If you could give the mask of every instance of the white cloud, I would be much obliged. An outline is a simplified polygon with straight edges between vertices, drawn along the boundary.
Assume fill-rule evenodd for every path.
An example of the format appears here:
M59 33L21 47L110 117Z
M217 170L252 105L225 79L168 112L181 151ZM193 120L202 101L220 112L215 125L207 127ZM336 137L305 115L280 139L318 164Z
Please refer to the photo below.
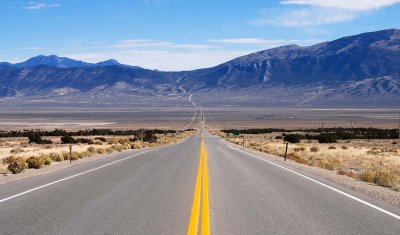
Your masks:
M115 59L124 64L140 66L145 68L169 71L176 71L196 69L215 66L235 58L241 56L257 51L279 46L290 44L312 44L322 41L317 39L300 40L292 39L277 39L255 38L226 38L224 39L210 39L202 44L197 44L179 43L159 40L143 39L132 39L124 40L114 43L109 43L98 41L82 45L75 45L70 48L65 48L59 51L45 51L48 53L94 63L110 59ZM32 50L29 53L30 57L37 53L34 50L40 47L21 47L20 50ZM13 61L20 61L23 59L17 60Z
M144 48L148 47L155 48L176 48L197 49L201 49L210 48L210 46L205 44L177 44L172 42L143 39L128 39L130 40L125 40L121 41L117 44L111 47L128 49L131 48Z
M291 44L313 44L323 41L316 39L307 39L303 40L289 39L242 38L226 38L224 39L209 39L205 44L189 44L158 40L144 39L132 39L122 40L117 43L108 46L101 43L92 44L91 52L67 53L62 55L72 58L90 62L98 62L112 58L117 60L122 63L139 66L146 68L170 71L188 70L214 66L243 55L256 51L284 45ZM236 44L233 47L226 44Z
M212 46L204 44L176 44L175 46L175 44L170 47L175 48L192 49L207 49L212 48Z
M290 5L294 4L297 5L307 5L325 8L333 8L349 10L356 11L360 11L373 10L393 5L400 2L400 0L284 0L279 3Z
M273 45L277 45L296 44L309 44L321 42L323 40L315 39L307 39L303 40L293 39L274 39L254 38L227 38L225 39L209 39L208 41L212 43L221 43L242 44L254 44Z
M241 56L257 51L279 46L290 44L314 44L322 41L317 39L300 40L292 39L276 39L254 38L227 38L223 39L209 39L205 44L189 44L166 41L146 39L134 39L122 40L117 43L109 45L99 42L91 43L91 47L82 46L77 53L54 53L64 56L93 63L110 59L116 59L121 63L138 66L151 69L156 69L168 71L175 71L196 69L215 66L235 58ZM228 44L235 44L233 46Z
M253 25L260 26L270 25L290 27L310 27L314 26L334 24L349 21L361 16L367 12L400 3L400 0L281 0L279 4L290 6L295 5L299 5L304 7L293 9L265 10L261 12L261 16L250 21Z
M154 50L118 50L116 51L107 51L88 53L79 53L65 54L61 55L71 58L91 62L97 62L106 60L112 58L116 59L121 63L132 65L140 66L145 68L169 71L176 71L197 69L214 66L240 56L250 53L252 51L224 50L207 50L185 51Z
M113 47L120 48L131 48L146 47L163 46L167 46L173 44L168 42L159 41L144 39L130 39L128 40L124 40L115 45L113 45Z
M40 3L32 2L33 1L29 2L28 6L23 7L24 9L31 10L39 10L45 8L50 8L59 7L62 5L55 3L50 4L44 3Z
M305 8L307 9L290 10L284 11L278 14L270 12L263 13L267 16L258 18L252 20L251 23L258 26L273 25L277 26L296 27L314 26L331 24L343 22L348 21L353 19L358 16L353 12L345 10L334 9L316 8Z

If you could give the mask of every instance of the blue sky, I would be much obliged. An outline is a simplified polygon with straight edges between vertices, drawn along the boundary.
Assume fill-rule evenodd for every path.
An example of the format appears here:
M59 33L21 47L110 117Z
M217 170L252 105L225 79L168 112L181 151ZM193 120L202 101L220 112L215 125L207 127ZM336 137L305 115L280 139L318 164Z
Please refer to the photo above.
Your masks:
M213 66L244 54L288 44L296 44L305 46L354 34L391 28L400 28L400 0L271 0L134 0L130 1L114 0L96 0L91 1L73 0L52 0L36 1L0 0L0 61L20 62L38 54L55 54L90 62L96 62L113 58L123 63L161 70L186 70Z

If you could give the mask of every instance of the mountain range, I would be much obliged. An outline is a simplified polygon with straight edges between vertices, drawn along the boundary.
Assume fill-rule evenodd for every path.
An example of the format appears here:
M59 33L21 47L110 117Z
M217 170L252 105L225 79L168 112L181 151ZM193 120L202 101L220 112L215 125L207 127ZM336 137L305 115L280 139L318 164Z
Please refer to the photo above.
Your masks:
M156 97L164 101L194 98L197 102L211 105L308 105L331 106L390 106L399 107L400 101L400 30L391 29L374 32L365 33L305 47L294 45L283 46L254 53L240 57L214 67L182 72L167 72L120 64L115 59L93 64L56 56L38 56L21 63L12 64L6 62L0 63L0 97L9 99L28 100L34 99L45 100L101 100L101 102L118 103L122 100L127 101L147 100Z
M75 67L80 68L94 67L103 66L111 66L115 65L116 66L136 68L140 68L141 67L121 64L116 60L112 59L96 63L90 63L79 61L64 57L60 57L55 55L40 55L29 59L23 62L14 64L7 62L0 62L0 66L11 66L19 68L30 67L34 67L42 65L60 68L71 68Z

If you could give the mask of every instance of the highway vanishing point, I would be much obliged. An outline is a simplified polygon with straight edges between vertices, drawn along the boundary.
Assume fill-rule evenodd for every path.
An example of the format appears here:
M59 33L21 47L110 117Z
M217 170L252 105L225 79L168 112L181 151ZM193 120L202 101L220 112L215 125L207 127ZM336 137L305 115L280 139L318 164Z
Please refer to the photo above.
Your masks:
M177 144L151 149L131 150L54 172L5 184L0 186L0 234L195 234L400 234L400 209L380 202L369 197L324 180L291 169L278 160L274 162L246 152L240 148L209 134L202 127L200 133Z

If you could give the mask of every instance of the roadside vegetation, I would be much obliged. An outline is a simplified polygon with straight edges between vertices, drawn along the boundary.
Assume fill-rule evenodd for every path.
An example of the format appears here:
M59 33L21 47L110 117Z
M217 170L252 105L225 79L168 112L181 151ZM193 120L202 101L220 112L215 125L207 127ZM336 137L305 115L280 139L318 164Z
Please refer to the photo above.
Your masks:
M235 131L238 135L234 135L235 130L213 131L213 133L225 138L230 142L242 146L244 141L245 147L266 153L278 156L283 157L285 153L285 143L289 143L287 158L301 164L322 168L335 172L340 175L345 175L352 178L399 191L400 187L400 142L398 138L398 130L394 129L354 128L330 128L332 129L299 130L257 129Z
M72 145L71 160L76 161L80 159L97 155L104 155L116 152L119 152L131 149L138 149L175 143L195 133L195 129L186 130L181 133L173 130L149 130L143 131L143 136L141 131L129 131L89 130L73 132L68 132L59 130L49 131L2 132L3 136L14 136L12 137L0 137L0 174L6 175L9 174L18 174L27 169L39 169L54 164L59 164L70 160L69 146ZM116 135L90 135L88 134L111 133ZM130 135L121 135L127 133L134 133ZM44 135L49 133L54 135ZM85 134L81 136L77 134Z

